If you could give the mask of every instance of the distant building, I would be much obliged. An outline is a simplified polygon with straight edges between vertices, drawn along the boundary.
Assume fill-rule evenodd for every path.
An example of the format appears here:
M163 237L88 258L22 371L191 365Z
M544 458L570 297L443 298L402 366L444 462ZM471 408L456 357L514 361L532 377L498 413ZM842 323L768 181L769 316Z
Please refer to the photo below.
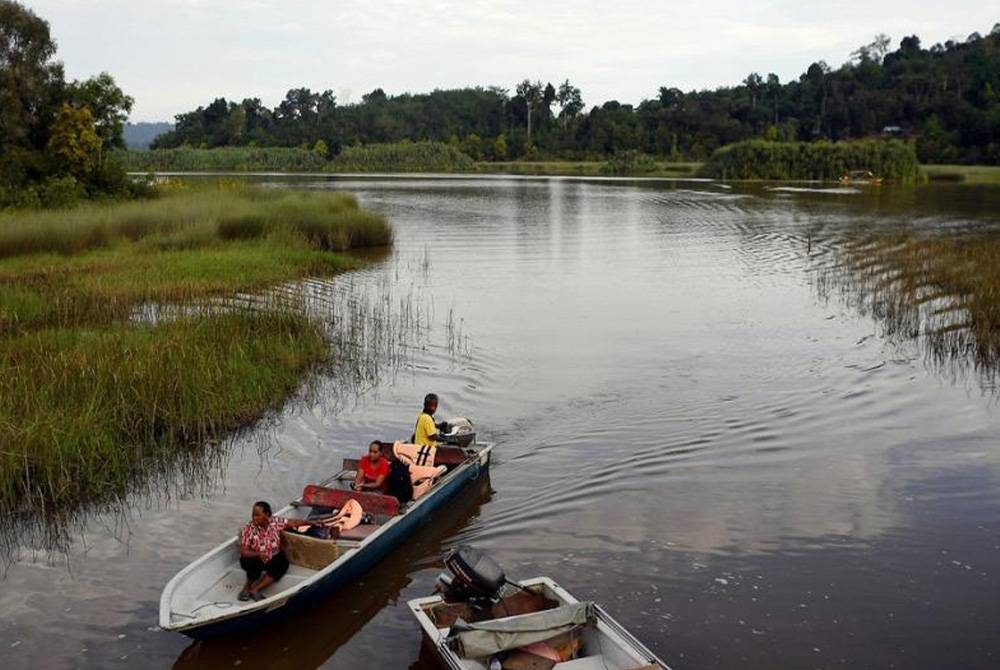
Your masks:
M900 136L904 134L904 130L901 126L895 125L888 125L883 127L882 134L886 136Z

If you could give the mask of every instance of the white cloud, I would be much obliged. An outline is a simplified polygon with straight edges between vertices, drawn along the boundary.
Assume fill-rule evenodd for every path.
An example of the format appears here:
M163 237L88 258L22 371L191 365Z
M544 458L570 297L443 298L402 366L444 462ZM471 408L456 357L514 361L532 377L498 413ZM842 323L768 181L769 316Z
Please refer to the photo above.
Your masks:
M822 59L835 66L847 60L851 51L881 31L898 41L903 35L918 34L925 44L989 30L997 18L989 4L964 0L927 6L896 0L854 5L847 12L842 4L776 0L754 3L620 0L616 3L560 0L442 0L418 3L401 0L301 0L283 3L260 0L38 0L28 5L50 23L69 76L86 77L106 69L136 99L135 120L163 120L220 96L230 98L257 97L275 105L290 87L351 89L356 97L379 86L391 94L472 85L498 85L511 88L524 77L555 82L568 78L581 88L589 105L612 99L636 103L668 84L684 89L709 88L736 83L752 71L777 73L783 81L799 76L811 62Z

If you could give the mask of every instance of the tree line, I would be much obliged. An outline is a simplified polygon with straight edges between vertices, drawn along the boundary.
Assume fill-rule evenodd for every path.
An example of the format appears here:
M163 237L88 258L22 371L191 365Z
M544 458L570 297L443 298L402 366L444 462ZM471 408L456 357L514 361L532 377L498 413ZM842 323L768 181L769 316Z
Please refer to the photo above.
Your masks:
M703 160L725 144L757 138L775 141L843 140L888 136L915 139L919 158L925 162L1000 164L1000 23L986 37L974 32L965 41L950 41L924 48L917 36L905 37L894 52L884 34L857 50L836 70L822 61L811 64L799 78L783 83L776 74L750 73L741 83L712 90L686 92L667 86L636 106L612 100L587 110L580 90L568 80L559 85L526 79L512 89L480 87L391 96L376 88L355 104L339 104L331 90L291 89L279 105L269 109L256 97L233 102L223 98L176 117L176 129L156 139L153 148L241 146L318 147L334 156L348 146L395 142L406 139L448 142L477 160L547 159L604 159L625 151L637 151L670 160Z

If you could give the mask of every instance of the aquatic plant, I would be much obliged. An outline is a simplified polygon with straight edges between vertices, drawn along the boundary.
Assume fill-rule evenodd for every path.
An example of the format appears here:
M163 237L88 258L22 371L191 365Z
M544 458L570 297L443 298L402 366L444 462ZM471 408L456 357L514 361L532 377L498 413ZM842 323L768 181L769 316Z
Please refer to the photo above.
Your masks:
M920 169L913 144L899 140L868 140L845 142L773 142L761 140L751 140L727 145L717 150L701 168L700 176L718 179L743 180L748 179L771 180L818 180L835 181L846 173L859 170L870 171L874 176L890 180L915 181L920 177Z
M889 338L921 341L933 366L955 370L970 369L979 375L985 387L994 387L1000 372L1000 243L995 236L923 237L911 233L888 236L874 236L838 246L830 262L817 272L817 288L823 297L839 296L862 312L878 319Z

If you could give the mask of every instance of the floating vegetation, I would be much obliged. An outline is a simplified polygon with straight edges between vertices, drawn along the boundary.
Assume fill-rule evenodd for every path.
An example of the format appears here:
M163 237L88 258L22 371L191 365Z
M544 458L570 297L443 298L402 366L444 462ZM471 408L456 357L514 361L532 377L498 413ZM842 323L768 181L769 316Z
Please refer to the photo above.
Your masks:
M887 237L872 237L840 246L817 273L817 289L822 297L839 296L864 314L870 314L883 324L887 337L919 341L924 344L929 359L936 368L958 371L969 370L978 375L985 388L995 388L1000 369L1000 240L994 235L930 238L909 234Z

